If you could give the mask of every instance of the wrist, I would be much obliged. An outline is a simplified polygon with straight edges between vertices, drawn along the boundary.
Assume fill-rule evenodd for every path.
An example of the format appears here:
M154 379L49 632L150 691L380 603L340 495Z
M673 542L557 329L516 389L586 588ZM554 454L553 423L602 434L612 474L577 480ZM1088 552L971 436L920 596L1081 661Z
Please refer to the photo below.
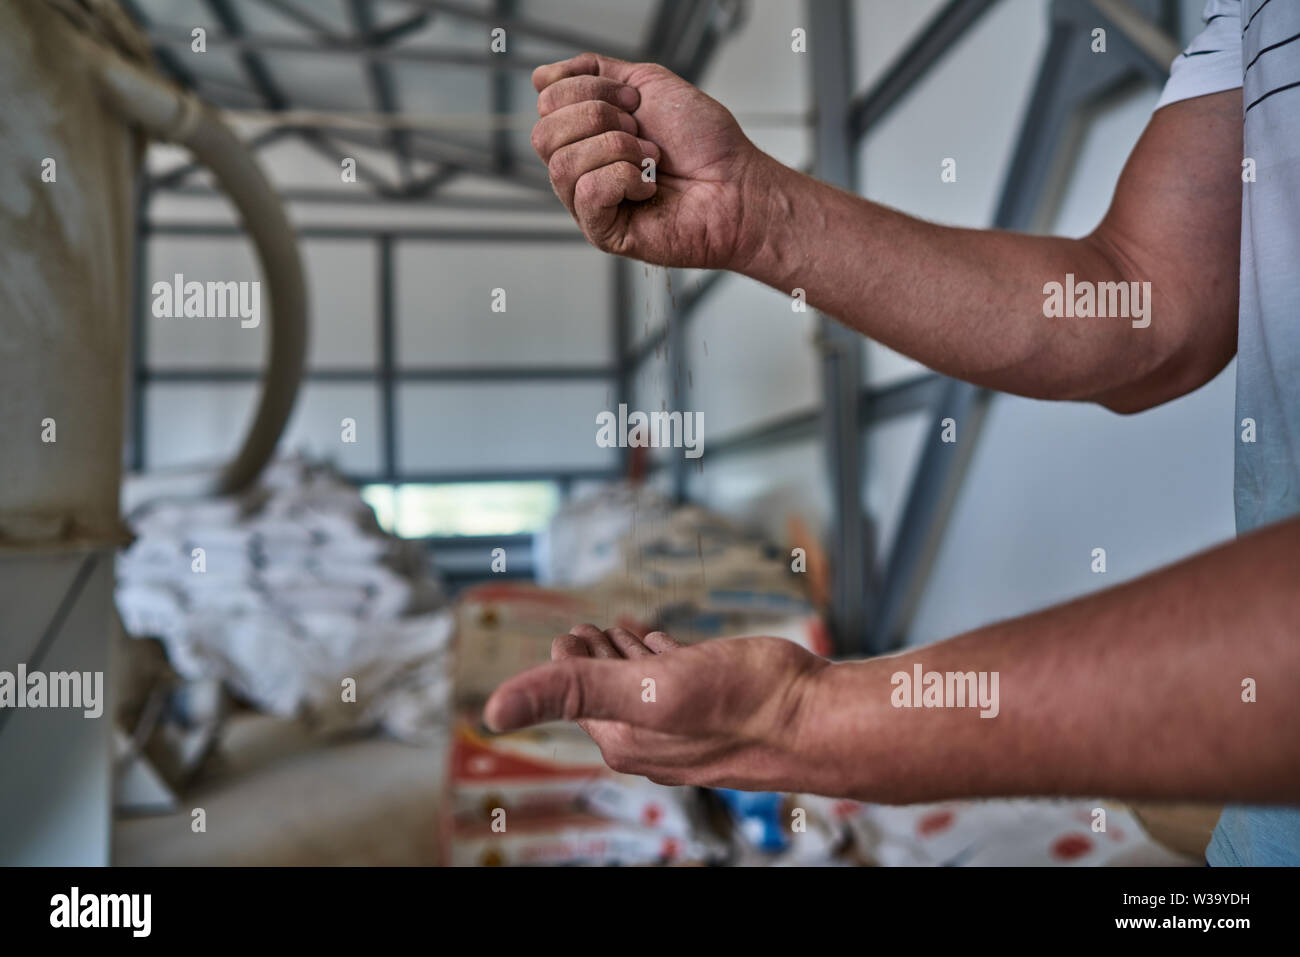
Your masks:
M794 195L801 175L755 147L753 155L745 167L740 179L739 206L736 219L740 224L736 247L726 269L766 283L780 287L781 276L789 272L791 223L795 207Z
M876 757L887 731L890 687L888 669L882 671L880 659L830 663L807 677L794 748L804 765L803 774L810 780L805 790L826 796L868 799L881 790L882 781L877 780L882 763Z

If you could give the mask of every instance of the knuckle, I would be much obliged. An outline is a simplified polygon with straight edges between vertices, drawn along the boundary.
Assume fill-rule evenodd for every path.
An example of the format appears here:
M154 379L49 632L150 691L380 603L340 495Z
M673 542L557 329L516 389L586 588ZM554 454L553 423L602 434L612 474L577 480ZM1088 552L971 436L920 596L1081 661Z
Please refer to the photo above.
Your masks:
M639 154L639 145L636 139L631 134L621 130L612 130L601 134L602 146L612 154L623 156Z
M604 131L623 130L623 125L621 119L622 111L613 105L602 100L594 100L598 117L598 129Z
M576 205L586 205L595 201L598 182L594 175L587 175L578 179L575 185L574 199Z
M545 155L545 150L548 139L544 119L533 125L530 135L530 143L535 152L543 156Z
M584 693L581 677L575 669L571 667L565 669L565 680L562 707L563 720L574 721L582 714Z
M594 76L584 74L572 77L567 80L568 92L574 101L584 101L598 99L599 79Z
M548 173L553 183L565 183L571 179L569 151L561 148L552 155L548 163Z
M591 99L582 100L582 115L585 126L592 131L601 131L607 129L612 122L616 122L615 109L609 104L601 100Z

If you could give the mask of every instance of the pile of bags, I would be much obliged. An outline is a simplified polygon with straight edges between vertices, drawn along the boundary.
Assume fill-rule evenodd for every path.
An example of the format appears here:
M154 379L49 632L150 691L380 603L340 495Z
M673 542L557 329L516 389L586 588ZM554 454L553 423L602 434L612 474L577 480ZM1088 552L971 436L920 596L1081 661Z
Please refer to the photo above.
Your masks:
M445 733L450 691L446 655L455 622L420 546L383 534L358 492L330 469L294 459L270 467L256 491L240 497L158 501L139 507L128 518L137 540L118 558L117 605L127 633L160 640L170 663L184 681L216 681L254 708L278 716L308 716L325 730L379 727L400 738L420 742Z

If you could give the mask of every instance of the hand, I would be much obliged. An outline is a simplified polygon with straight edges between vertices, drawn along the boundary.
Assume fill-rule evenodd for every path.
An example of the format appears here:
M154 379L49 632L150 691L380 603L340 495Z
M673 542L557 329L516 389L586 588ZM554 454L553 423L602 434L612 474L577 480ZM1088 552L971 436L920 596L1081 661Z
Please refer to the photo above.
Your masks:
M554 188L591 243L602 250L660 265L724 269L733 268L751 240L745 234L746 200L767 158L745 136L734 118L722 105L664 67L650 63L630 63L589 53L537 68L533 74L541 119L533 129L531 143L546 165ZM644 181L642 163L647 156L656 162L655 181Z
M719 639L684 648L663 632L651 632L643 641L625 629L581 625L553 642L551 663L530 670L503 683L488 700L483 719L493 730L504 731L553 720L576 720L599 747L606 762L614 771L643 775L658 783L717 786L753 790L802 790L813 779L815 752L809 741L808 710L816 678L831 663L784 639L765 637Z

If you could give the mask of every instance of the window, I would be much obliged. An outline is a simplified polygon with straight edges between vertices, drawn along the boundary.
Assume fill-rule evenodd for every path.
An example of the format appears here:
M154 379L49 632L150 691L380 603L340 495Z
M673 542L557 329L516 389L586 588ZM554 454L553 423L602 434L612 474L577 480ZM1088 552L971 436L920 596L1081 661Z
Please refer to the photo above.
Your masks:
M385 530L404 538L531 534L538 531L550 521L560 503L560 492L556 483L547 481L517 481L511 482L416 484L374 484L363 487L361 496L375 511L377 519Z

